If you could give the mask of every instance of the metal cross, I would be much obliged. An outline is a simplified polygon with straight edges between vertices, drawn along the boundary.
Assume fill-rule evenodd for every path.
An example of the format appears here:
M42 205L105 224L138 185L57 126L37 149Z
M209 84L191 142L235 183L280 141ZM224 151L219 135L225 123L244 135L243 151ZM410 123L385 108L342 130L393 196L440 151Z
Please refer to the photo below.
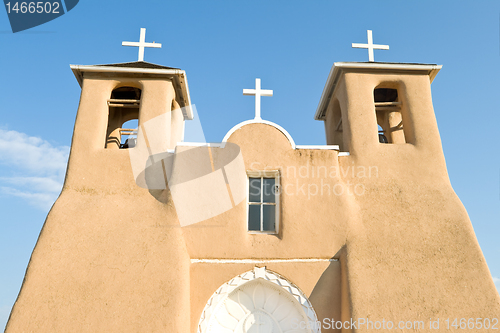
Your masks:
M122 42L122 46L128 46L139 47L138 60L139 61L144 61L144 48L146 47L157 48L161 48L161 43L154 43L156 42L150 43L146 43L145 40L146 30L145 28L141 28L140 33L140 41L138 42Z
M261 87L261 82L260 78L256 78L255 89L243 89L243 95L255 95L255 119L259 120L263 119L261 117L261 96L273 96L273 90L262 90Z
M372 30L367 30L368 42L368 44L352 43L352 47L355 48L367 48L369 52L369 60L370 62L374 62L374 49L389 50L389 46L387 45L381 45L373 44Z

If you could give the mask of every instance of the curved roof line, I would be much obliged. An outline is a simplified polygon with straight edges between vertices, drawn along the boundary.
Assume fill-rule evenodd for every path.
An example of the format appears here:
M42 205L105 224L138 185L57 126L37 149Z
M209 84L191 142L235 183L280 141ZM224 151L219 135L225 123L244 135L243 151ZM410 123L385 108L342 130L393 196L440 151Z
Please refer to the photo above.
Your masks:
M277 129L284 134L290 143L292 147L292 149L296 149L296 145L292 137L291 136L284 128L277 124L270 121L259 119L254 119L250 120L244 121L236 125L227 132L222 141L223 142L227 142L227 141L232 134L237 130L241 128L246 125L251 124L257 123L264 124L271 126Z

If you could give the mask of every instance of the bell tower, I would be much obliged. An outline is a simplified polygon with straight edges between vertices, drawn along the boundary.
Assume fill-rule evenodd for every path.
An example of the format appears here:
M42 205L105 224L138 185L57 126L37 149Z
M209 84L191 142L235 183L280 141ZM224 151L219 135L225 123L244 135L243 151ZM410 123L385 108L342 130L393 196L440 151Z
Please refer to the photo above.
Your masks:
M193 118L190 108L190 99L185 72L179 69L157 65L145 62L120 63L119 64L87 66L71 65L71 68L82 88L80 107L86 116L93 119L94 131L84 130L87 143L108 149L114 149L125 148L123 137L134 136L133 129L122 128L123 124L131 120L136 120L140 124L167 113L172 113L162 125L166 131L162 132L165 149L173 149L177 143L183 140L183 122Z
M152 192L137 185L132 169L130 157L136 143L149 147L154 139L154 149L149 154L174 148L183 138L184 121L192 119L186 73L182 70L142 61L125 63L85 66L71 64L71 68L82 89L73 135L67 173L62 192L48 215L30 260L22 287L6 328L6 332L68 332L72 331L107 332L157 331L188 332L190 317L189 256L174 206L166 191ZM146 121L154 131L154 137L144 135L137 137L137 132ZM135 119L135 125L131 128L128 124Z
M357 152L363 155L377 147L380 142L390 145L411 144L429 149L434 145L439 143L439 137L433 111L430 85L442 66L430 64L412 64L378 63L373 62L361 63L340 62L334 64L330 73L314 118L325 121L327 144L339 144L342 151Z
M453 189L449 179L432 102L430 86L440 69L441 65L423 64L368 62L337 62L332 66L314 118L324 122L327 144L340 146L339 161L343 182L356 184L364 189L363 194L346 196L346 201L350 206L350 234L343 251L338 256L347 280L343 292L349 295L350 317L355 318L369 316L394 321L413 317L418 313L421 318L489 318L498 316L500 305L492 278L476 238L471 222L463 205Z

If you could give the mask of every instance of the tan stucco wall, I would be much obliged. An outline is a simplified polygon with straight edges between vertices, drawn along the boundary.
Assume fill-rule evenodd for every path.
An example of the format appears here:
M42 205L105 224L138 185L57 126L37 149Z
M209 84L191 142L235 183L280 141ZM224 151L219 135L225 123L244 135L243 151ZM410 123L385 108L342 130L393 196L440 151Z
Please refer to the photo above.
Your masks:
M433 318L492 318L500 316L500 300L465 209L450 185L432 105L429 78L425 75L374 75L359 73L346 73L337 89L343 110L348 116L343 125L349 136L351 156L340 158L340 165L373 165L378 167L378 176L370 179L349 175L343 180L363 184L366 190L363 196L349 197L357 211L355 223L348 226L349 235L346 246L346 266L353 318L367 317L377 320L426 320ZM384 82L395 82L403 94L403 114L410 128L406 140L412 144L378 144L372 89Z
M319 192L323 184L325 194L327 184L331 188L340 181L340 177L312 177L312 170L317 171L319 166L323 176L325 168L331 174L331 168L338 165L337 151L305 150L293 150L283 133L271 126L263 124L254 124L245 126L238 130L230 137L229 142L236 143L241 149L247 170L280 170L282 190L290 194L281 196L281 217L279 235L248 234L246 220L247 208L244 202L233 209L211 219L183 228L187 245L191 258L321 258L330 259L337 253L346 240L348 214L346 197L331 195L318 201L319 195L303 196L310 184L316 185ZM256 138L265 138L265 143L256 144ZM217 244L212 243L214 239L218 239ZM300 177L308 173L309 177ZM311 212L322 212L317 214Z
M135 185L126 150L104 149L107 117L106 98L121 79L90 76L84 81L65 184L60 197L49 214L31 259L23 286L7 327L7 332L196 332L200 314L209 298L223 283L257 266L265 266L292 281L309 297L320 319L330 316L343 319L367 317L373 320L427 320L431 318L492 318L500 316L500 301L466 211L450 185L432 104L429 76L425 75L376 75L372 73L346 73L339 81L335 94L342 111L344 147L352 155L339 157L336 150L294 149L283 133L268 124L249 124L235 131L227 141L240 146L246 170L280 170L282 188L280 229L277 235L248 234L245 201L222 214L202 222L181 228L168 190L146 190ZM407 144L379 144L373 101L373 88L387 81L394 82L402 92ZM143 88L140 122L169 110L175 92L168 80L136 79L135 83ZM191 263L189 259L257 259L260 264L238 263ZM267 259L323 259L308 263L272 262ZM221 158L213 147L214 164ZM355 185L363 189L363 194L355 194ZM179 115L173 115L174 123L180 124ZM165 133L165 141L171 141L170 133Z
M30 261L23 286L7 326L7 332L151 332L156 331L189 332L189 259L173 205L160 202L146 190L135 185L127 150L104 149L107 120L107 100L116 85L139 85L143 90L140 122L144 116L154 117L142 108L169 111L173 94L170 81L164 80L101 79L92 77L84 80L81 99L76 121L66 180L61 194L48 216Z

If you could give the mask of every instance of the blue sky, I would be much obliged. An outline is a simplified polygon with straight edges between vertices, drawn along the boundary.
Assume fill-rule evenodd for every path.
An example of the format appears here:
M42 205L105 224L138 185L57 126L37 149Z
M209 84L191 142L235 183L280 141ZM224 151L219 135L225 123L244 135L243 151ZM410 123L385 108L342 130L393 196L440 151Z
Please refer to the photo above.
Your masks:
M61 188L81 89L68 64L97 64L136 61L138 49L120 46L122 41L138 41L140 27L147 28L146 41L163 43L163 49L146 49L145 60L186 70L192 99L197 108L208 141L218 142L234 124L254 117L254 98L242 95L242 88L254 88L256 77L262 78L262 88L274 90L274 96L262 100L262 117L286 128L297 144L325 144L323 124L312 119L332 63L339 61L368 61L367 50L351 49L351 42L366 43L366 29L373 29L374 43L391 45L389 51L375 51L375 61L433 63L442 64L443 68L432 85L433 101L451 182L470 215L477 237L493 276L500 287L500 187L499 126L500 58L499 31L500 3L496 1L419 1L414 3L399 1L237 1L105 1L83 0L70 12L41 26L15 34L11 32L6 12L0 9L0 71L1 75L0 136L0 329L4 325L19 290L29 258L47 213Z

